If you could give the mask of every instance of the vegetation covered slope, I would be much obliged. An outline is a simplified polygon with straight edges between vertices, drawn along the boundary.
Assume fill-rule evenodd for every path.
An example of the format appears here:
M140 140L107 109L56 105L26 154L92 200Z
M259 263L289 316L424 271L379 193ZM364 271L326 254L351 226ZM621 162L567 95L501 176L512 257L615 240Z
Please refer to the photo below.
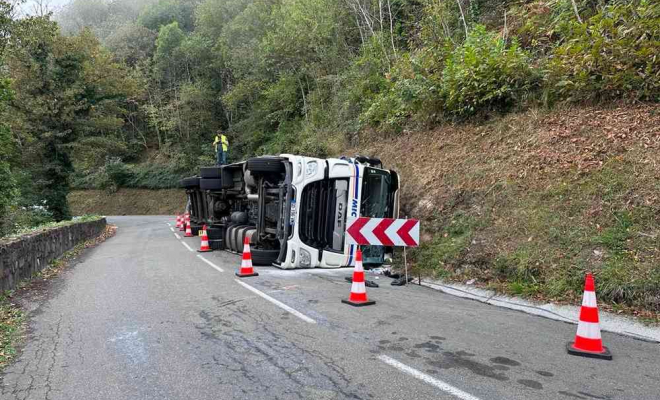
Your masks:
M403 213L423 219L423 246L411 253L415 267L421 274L465 282L470 279L510 293L522 294L557 300L576 300L582 294L584 271L593 271L598 278L599 300L610 303L660 312L660 105L576 107L552 111L534 110L502 117L479 125L467 124L447 125L429 132L413 133L384 140L380 137L361 146L357 151L376 153L391 167L401 171L403 184Z
M92 190L72 191L68 197L73 215L80 215L93 214L109 216L126 215L170 215L181 214L185 210L187 199L185 192L179 189L164 189L156 191L145 189L121 189L113 193L109 193L104 190Z

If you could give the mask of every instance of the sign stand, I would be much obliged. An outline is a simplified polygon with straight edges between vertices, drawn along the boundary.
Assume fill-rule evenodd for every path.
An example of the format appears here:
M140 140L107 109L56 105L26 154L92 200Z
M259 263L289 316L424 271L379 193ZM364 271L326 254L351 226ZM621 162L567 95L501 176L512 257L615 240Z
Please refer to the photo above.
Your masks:
M407 286L409 282L408 279L408 269L407 258L406 247L404 247L403 250L404 260L405 276L406 282L406 286ZM406 216L406 219L408 219L408 216Z

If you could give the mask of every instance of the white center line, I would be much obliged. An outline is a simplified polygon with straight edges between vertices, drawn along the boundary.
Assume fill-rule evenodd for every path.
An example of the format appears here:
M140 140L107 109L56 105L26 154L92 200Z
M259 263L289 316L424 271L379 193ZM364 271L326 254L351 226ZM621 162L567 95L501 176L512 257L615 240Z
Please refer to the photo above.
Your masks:
M188 244L183 241L181 242L190 252L194 252L194 251Z
M441 390L462 400L480 400L480 399L440 380L432 377L418 370L404 364L386 355L380 355L378 358L387 364L399 370L412 376L436 387Z
M173 228L171 226L170 229L172 232L175 232Z
M236 282L261 297L279 307L301 319L306 322L311 323L316 323L316 321L294 309L279 301L271 297L249 285L237 279L236 278Z
M224 272L224 270L208 260L201 255L197 255L197 257L213 268L220 272Z
M180 240L181 238L181 236L175 232L174 234L176 238Z

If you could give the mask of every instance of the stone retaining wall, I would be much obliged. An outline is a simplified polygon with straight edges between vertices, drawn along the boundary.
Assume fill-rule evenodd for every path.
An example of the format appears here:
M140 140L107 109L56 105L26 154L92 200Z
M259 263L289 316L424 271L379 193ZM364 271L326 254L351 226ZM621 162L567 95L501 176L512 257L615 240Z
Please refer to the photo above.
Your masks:
M38 272L45 268L54 260L84 241L97 237L104 231L107 219L103 218L97 221L83 222L28 234L15 239L0 241L0 290L13 290L21 280L32 277L34 273Z

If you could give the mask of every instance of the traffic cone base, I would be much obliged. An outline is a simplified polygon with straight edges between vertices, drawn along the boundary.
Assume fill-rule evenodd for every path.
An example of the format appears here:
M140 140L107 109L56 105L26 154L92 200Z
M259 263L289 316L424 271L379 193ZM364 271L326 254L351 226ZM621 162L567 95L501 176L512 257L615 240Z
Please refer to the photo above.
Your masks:
M348 304L355 307L359 307L371 305L375 304L376 302L372 300L370 300L359 302L355 302L350 300L342 299L341 302L345 304Z
M259 274L255 272L249 273L247 273L235 272L235 275L242 278L247 277L259 276Z
M567 350L569 354L577 356L581 356L591 358L601 359L608 360L612 360L612 355L608 348L602 345L603 351L601 352L593 352L579 349L574 347L575 342L569 342L567 345Z

